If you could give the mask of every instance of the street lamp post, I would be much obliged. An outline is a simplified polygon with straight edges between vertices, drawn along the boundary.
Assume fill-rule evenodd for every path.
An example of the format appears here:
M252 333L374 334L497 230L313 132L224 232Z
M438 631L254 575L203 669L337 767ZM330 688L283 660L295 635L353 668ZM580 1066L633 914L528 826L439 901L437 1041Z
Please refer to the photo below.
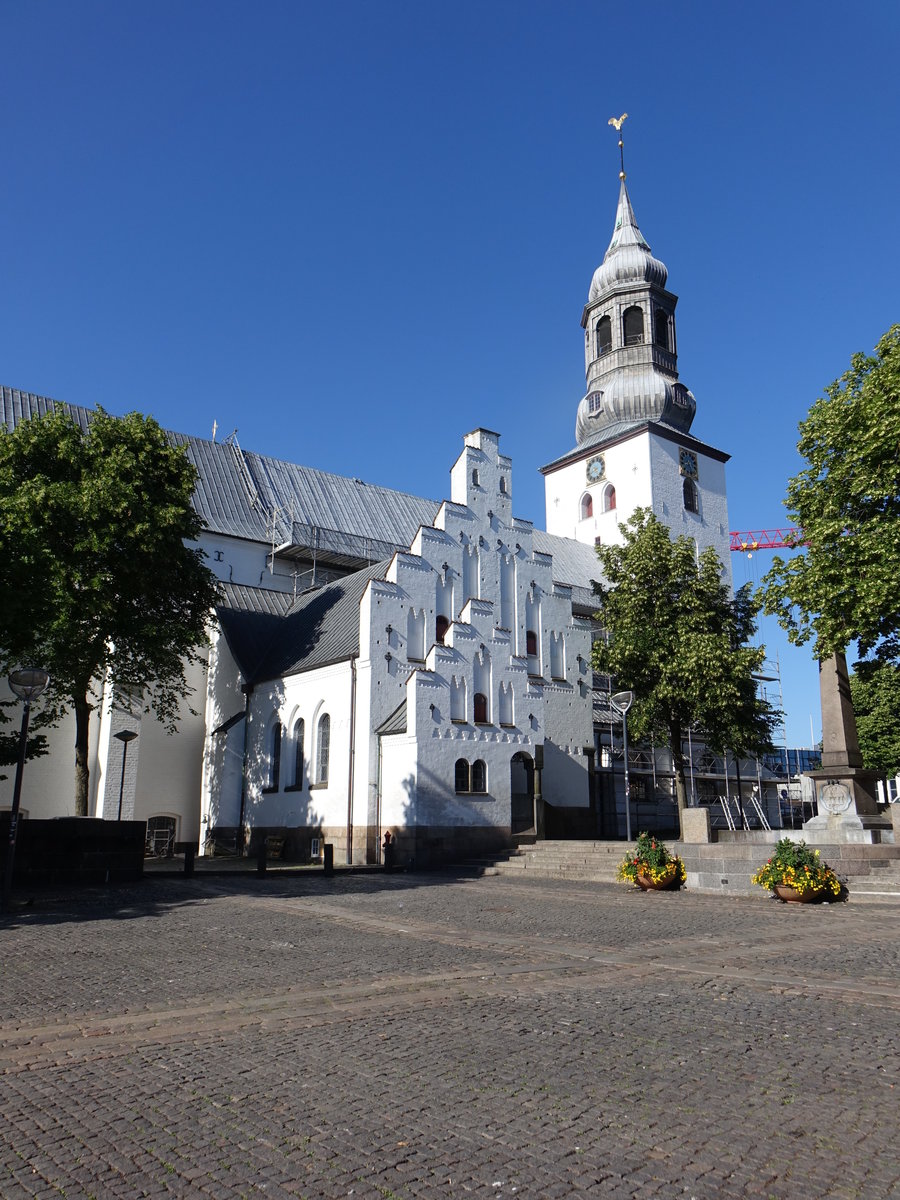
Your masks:
M24 708L20 736L19 750L10 820L9 844L0 907L4 912L8 909L12 884L22 783L26 754L31 702L42 694L49 682L49 673L39 668L24 668L13 672L8 677L9 686L16 696L24 701Z
M628 762L627 727L627 713L633 702L634 697L632 691L624 691L611 696L610 701L614 709L622 715L623 721L623 747L624 769L625 806L626 824L626 840L631 842L630 795L630 784Z
M123 753L119 794L118 803L117 821L121 821L122 813L123 797L128 745L138 737L138 733L130 730L122 730L113 736L123 744Z

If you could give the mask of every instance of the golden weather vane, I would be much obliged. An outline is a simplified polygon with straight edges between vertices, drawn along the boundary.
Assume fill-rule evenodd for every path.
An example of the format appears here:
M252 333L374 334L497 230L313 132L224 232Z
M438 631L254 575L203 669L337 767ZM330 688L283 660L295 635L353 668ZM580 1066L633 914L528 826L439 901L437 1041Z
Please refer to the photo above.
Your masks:
M620 151L620 179L624 181L626 177L624 169L624 146L622 134L622 125L628 116L627 112L617 118L613 117L609 119L608 124L616 129L619 136L618 144Z

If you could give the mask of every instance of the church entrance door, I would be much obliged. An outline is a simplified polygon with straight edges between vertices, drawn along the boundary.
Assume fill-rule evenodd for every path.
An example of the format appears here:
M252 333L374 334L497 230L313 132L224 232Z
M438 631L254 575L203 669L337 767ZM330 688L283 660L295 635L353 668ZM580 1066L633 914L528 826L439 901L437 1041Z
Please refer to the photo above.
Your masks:
M511 833L516 835L535 831L534 801L534 760L525 752L517 752L511 760L510 768L511 792Z

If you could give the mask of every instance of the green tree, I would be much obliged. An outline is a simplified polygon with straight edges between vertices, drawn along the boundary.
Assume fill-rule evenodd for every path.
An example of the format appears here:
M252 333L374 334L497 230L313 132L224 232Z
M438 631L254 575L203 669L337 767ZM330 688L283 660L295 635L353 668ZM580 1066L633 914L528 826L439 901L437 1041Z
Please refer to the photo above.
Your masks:
M119 696L136 697L170 729L174 729L180 699L187 694L186 663L198 661L216 591L215 578L203 562L203 551L188 544L197 540L203 524L190 504L197 474L181 448L171 445L155 420L133 413L119 420L98 409L84 430L63 409L20 423L13 432L0 431L0 593L4 598L0 619L0 666L5 671L22 664L41 665L52 679L41 705L56 720L69 708L75 714L75 812L84 816L88 810L88 719L106 678Z
M775 615L796 645L813 641L813 653L819 660L841 652L856 641L861 657L894 662L900 654L900 605L897 601L897 565L900 560L900 325L893 326L879 342L874 357L854 354L849 371L827 388L800 425L799 451L809 465L788 483L786 507L806 550L785 560L777 556L763 581L764 611Z
M707 743L716 753L730 750L737 755L760 753L769 748L779 714L759 695L754 675L762 665L765 650L747 645L755 630L756 603L748 587L733 596L723 578L722 562L710 547L697 557L695 542L687 535L672 539L668 528L648 509L638 509L624 527L624 545L599 547L598 556L605 579L594 586L599 599L597 617L607 637L594 643L593 668L614 678L616 687L634 691L634 704L628 715L629 730L637 739L653 737L669 746L673 761L679 822L686 803L684 740L690 727L698 725Z
M890 777L900 773L900 665L861 662L849 678L860 746L865 768L877 771L884 777Z

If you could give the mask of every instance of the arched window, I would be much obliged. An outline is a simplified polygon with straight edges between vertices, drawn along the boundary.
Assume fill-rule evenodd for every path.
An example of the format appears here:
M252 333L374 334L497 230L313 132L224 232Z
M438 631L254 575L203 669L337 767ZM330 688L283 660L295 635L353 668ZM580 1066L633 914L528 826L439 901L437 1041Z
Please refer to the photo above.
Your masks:
M487 696L481 692L474 693L474 719L475 723L485 724L488 723L488 709Z
M435 624L435 640L437 644L444 644L446 634L449 628L450 623L446 616L438 615Z
M455 790L457 794L470 792L470 774L469 763L464 759L458 759L455 764Z
M305 725L303 719L298 719L294 724L292 737L293 745L293 786L298 789L302 789L304 776L304 741Z
M625 310L623 317L623 339L626 346L641 344L644 340L644 315L642 309L636 305Z
M268 780L265 791L277 791L279 787L282 737L282 725L276 721L271 728L269 737L268 772Z
M609 352L612 348L612 343L611 320L609 316L604 316L598 320L595 327L596 343L596 356L599 357Z
M602 497L602 511L607 512L616 509L616 491L614 486L610 484L604 490Z
M499 490L501 494L507 494L507 481L505 476L500 476L499 483Z
M318 723L316 762L316 780L318 784L323 785L328 783L329 773L330 731L330 716L326 713L321 716Z
M477 468L473 468L471 475L471 479L473 486L479 486L479 472Z
M471 791L474 793L486 793L487 789L486 772L486 766L483 760L477 760L472 764L471 783Z
M669 321L668 314L661 309L657 309L654 316L654 340L656 344L663 347L668 350L670 345L669 340Z
M536 676L540 674L540 665L538 651L538 640L536 631L532 630L526 630L526 644L527 666L528 674Z
M683 482L683 501L685 510L692 513L699 513L699 497L697 487L693 480L689 478L685 478Z
M582 520L587 519L593 516L593 502L590 493L585 493L581 499L580 508L580 516Z

